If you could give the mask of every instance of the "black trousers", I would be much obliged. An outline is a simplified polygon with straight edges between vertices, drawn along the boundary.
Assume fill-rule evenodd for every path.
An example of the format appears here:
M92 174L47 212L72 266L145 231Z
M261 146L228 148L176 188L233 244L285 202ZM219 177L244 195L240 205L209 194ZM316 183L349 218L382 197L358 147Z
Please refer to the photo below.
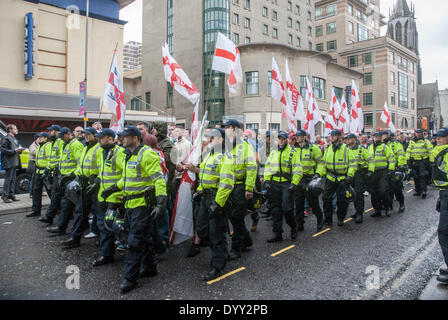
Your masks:
M136 207L138 208L127 209L127 215L129 224L128 247L126 252L126 256L124 270L124 278L132 282L136 282L139 276L140 269L144 270L158 264L158 261L154 258L153 237L154 229L152 220L150 217L150 213L148 207Z
M13 168L9 168L5 169L5 178L3 188L3 197L11 197L15 195L16 182L17 178L16 179L17 171L17 167L11 167Z
M213 217L209 217L209 209L215 199L216 192L208 189L201 198L196 221L196 227L197 233L202 242L209 243L212 251L212 255L210 264L210 268L214 268L220 271L225 268L227 261L228 254L226 230L226 219L223 213ZM226 208L222 209L226 211Z
M98 202L97 200L98 196L97 193L89 196L86 192L84 187L81 191L81 202L75 205L74 216L74 220L71 235L71 237L79 242L84 232L89 226L88 217L92 209L92 214L95 214L96 208ZM92 224L96 222L92 221Z
M445 262L448 266L448 190L440 190L439 196L441 201L440 206L440 216L438 228L438 235L439 243L441 247Z
M336 181L334 182L326 178L326 181L323 193L323 207L325 218L325 222L332 223L333 219L333 199L335 192L337 197L337 214L338 220L344 219L346 216L349 202L346 197L346 193L347 189L344 181Z
M247 213L247 208L248 202L245 197L245 184L235 184L234 188L230 196L230 206L229 210L230 214L229 216L233 227L232 244L232 249L237 251L241 251L244 247L252 245L252 240L248 230L245 224L245 217Z
M293 207L293 203L294 195L291 195L288 191L290 184L289 182L279 182L271 181L271 193L269 197L271 204L271 208L273 224L273 230L274 234L282 236L283 230L283 216L285 219L286 223L290 226L291 230L296 230L297 226L296 221L294 215Z
M353 181L355 194L354 201L355 210L356 214L360 214L363 215L364 213L365 205L364 196L364 192L367 191L368 184L367 180L367 176L366 176L368 169L361 169L356 172Z
M100 238L100 255L106 257L110 257L114 255L115 246L114 245L115 241L114 232L109 230L105 226L105 216L107 211L109 207L113 208L115 204L109 204L105 202L98 202L96 206L97 225L99 230ZM116 204L117 207L120 204Z
M42 174L34 173L32 196L32 212L40 215L41 214L42 202L42 194L44 186L43 180L42 178Z
M303 177L295 193L295 213L298 226L304 224L304 216L305 200L308 200L309 207L311 208L314 215L316 216L318 223L322 221L323 215L319 202L319 198L310 193L311 192L306 191L306 187L311 180L312 180L312 176L303 176Z
M64 193L64 189L63 186L59 186L56 180L58 179L56 174L54 172L51 179L53 183L52 182L51 189L51 200L50 205L47 210L46 213L46 217L52 221L53 221L54 217L58 214L62 205L61 200L62 202L62 197Z
M429 161L427 160L414 160L414 163L412 167L414 171L414 177L415 189L417 193L427 193L428 177L429 179L428 170Z
M392 179L390 183L391 191L391 203L393 203L394 195L399 204L401 205L399 206L404 205L404 199L403 188L404 190L403 182L399 182Z
M383 209L388 209L391 207L390 184L390 180L388 176L388 170L383 170L375 172L373 175L370 182L370 186L371 202L375 212L379 212Z

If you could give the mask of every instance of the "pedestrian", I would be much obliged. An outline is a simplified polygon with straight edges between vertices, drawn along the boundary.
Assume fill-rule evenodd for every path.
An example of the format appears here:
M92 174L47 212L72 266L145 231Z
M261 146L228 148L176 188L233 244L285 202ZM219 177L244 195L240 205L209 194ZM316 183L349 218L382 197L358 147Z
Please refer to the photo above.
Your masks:
M18 135L18 131L17 126L13 124L10 124L6 126L7 135L3 138L1 146L1 163L2 167L5 171L5 178L3 188L2 200L6 203L9 203L13 201L19 201L15 195L17 170L21 167L20 158L20 154L23 152L24 148L20 146L20 145L16 137Z
M192 144L185 138L184 134L184 130L180 128L176 128L173 132L173 136L176 140L175 147L172 157L172 162L176 163L175 181L175 185L174 192L177 194L182 176L183 172L182 167L182 163L185 163L188 156L192 148Z
M115 192L123 191L125 199L125 205L129 228L128 243L126 254L123 280L120 286L120 290L123 295L136 287L138 278L154 276L158 274L157 265L158 263L154 256L153 247L153 234L154 230L153 223L156 219L165 214L167 200L166 185L160 165L160 158L152 149L140 143L141 134L138 128L134 126L128 126L119 135L123 136L123 144L125 148L125 159L123 163L123 174L121 179L115 184L103 191L101 196L106 199Z
M86 141L85 136L83 130L84 129L80 126L77 126L74 130L73 132L76 139L84 145L86 144Z
M403 182L406 176L407 168L407 162L405 152L403 148L402 144L394 139L395 137L394 133L387 131L387 137L383 136L383 141L387 144L394 154L396 166L396 170L393 174L390 181L390 185L391 191L390 195L391 197L390 204L393 204L394 195L399 203L399 208L398 212L400 213L404 212L405 208L404 202L405 200L403 192L404 188Z
M30 198L32 198L33 188L34 175L35 171L36 153L39 146L38 142L37 142L39 139L38 135L35 135L33 143L29 146L28 151L29 149L29 159L27 168L27 172L30 173L31 177L30 181L29 190Z
M148 122L142 122L144 121L137 123L137 127L141 133L141 139L143 140L146 135L151 133L152 128L150 123Z

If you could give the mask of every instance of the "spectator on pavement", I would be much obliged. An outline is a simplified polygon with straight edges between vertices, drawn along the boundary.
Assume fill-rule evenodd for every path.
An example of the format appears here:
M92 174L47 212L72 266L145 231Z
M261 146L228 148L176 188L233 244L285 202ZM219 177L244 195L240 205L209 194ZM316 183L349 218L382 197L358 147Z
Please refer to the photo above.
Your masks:
M21 147L16 137L18 133L17 125L10 124L6 126L7 135L3 138L1 146L1 161L2 167L5 171L5 178L3 188L2 200L6 203L9 203L13 201L20 201L15 197L16 181L16 176L18 167L20 167L20 155L23 151L25 149Z

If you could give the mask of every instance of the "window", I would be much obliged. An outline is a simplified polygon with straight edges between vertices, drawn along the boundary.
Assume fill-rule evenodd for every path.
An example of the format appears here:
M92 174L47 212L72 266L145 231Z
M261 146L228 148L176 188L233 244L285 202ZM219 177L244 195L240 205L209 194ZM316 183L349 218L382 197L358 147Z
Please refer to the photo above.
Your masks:
M334 88L335 95L338 100L341 100L342 96L344 91L343 88L336 87L332 87Z
M278 30L275 28L273 28L273 31L272 35L274 39L278 39Z
M367 125L371 125L369 126L373 125L373 114L371 113L364 113L364 124Z
M325 80L320 78L314 77L312 79L312 85L315 96L318 99L325 99Z
M263 7L263 15L264 17L268 17L268 8L267 7Z
M394 64L395 64L395 57L394 52L389 52L389 63Z
M360 24L358 24L358 42L368 40L368 33L369 35L368 29Z
M348 5L348 11L349 15L353 16L353 6L349 4Z
M373 94L371 93L364 93L363 96L363 105L372 105L373 103Z
M141 111L142 109L142 105L141 96L138 96L131 99L131 110Z
M415 109L415 99L413 98L411 98L411 109Z
M307 14L307 19L308 21L312 21L312 18L311 11L308 11Z
M272 95L272 71L268 71L268 95Z
M324 51L324 47L323 43L318 43L320 44L316 44L316 51L320 51L322 52Z
M395 72L392 72L391 70L390 75L390 84L395 85Z
M297 39L297 45L300 49L301 45L301 41L300 37L297 37L296 41Z
M269 130L280 131L280 123L269 123Z
M321 26L316 26L316 31L315 29L316 35L316 37L322 36L323 34L323 25L319 25Z
M415 84L414 80L411 80L410 83L411 92L414 92L415 90Z
M328 23L326 26L326 32L327 34L331 34L336 32L336 22L331 22L333 23Z
M288 1L287 5L287 9L288 11L292 11L292 5L291 1Z
M354 56L349 56L348 59L348 67L357 67L358 63L358 56L356 55Z
M268 35L268 25L263 25L263 33L264 35Z
M392 123L395 125L396 123L396 113L392 113L391 116Z
M258 95L259 91L259 80L258 71L253 71L255 72L246 72L246 95Z
M396 105L396 94L397 93L393 92L391 94L391 105Z
M408 108L408 77L407 75L400 72L398 74L398 89L399 103L399 107L406 108Z
M363 76L363 84L366 85L371 85L372 83L372 72L368 72L370 73L365 73Z
M300 78L300 85L299 92L300 90L300 94L305 100L306 92L306 76L301 75Z
M245 27L246 29L250 29L250 19L249 18L245 18Z
M335 40L331 40L333 41L328 41L327 44L327 50L336 50L337 48L337 41Z
M308 36L312 36L312 27L308 27Z
M408 127L408 122L406 118L404 116L402 119L401 126L403 129L407 129Z
M300 15L300 6L296 6L295 9L295 14Z
M250 9L250 0L245 0L244 8L246 9Z
M251 38L247 36L245 38L245 44L250 44Z
M277 11L273 10L273 15L272 19L275 21L277 21L278 17Z
M337 14L337 4L331 4L326 7L326 16L328 17L333 16Z
M349 33L354 34L354 27L352 22L348 22L348 29Z
M412 127L410 128L414 129L415 127L415 119L413 116L411 119Z
M298 21L296 21L296 30L299 31L300 31L300 22Z
M292 34L288 34L288 44L292 44L293 40L293 38Z
M239 34L238 33L234 33L234 42L235 44L239 44Z
M364 13L362 13L362 21L365 23L367 23L367 15Z
M147 92L145 93L146 105L146 111L149 111L151 107L151 92Z
M356 11L356 18L359 20L363 19L362 18L362 14L360 10L358 8Z
M255 130L259 130L259 124L257 123L247 123L246 125L246 129Z
M410 65L410 73L412 73L413 75L414 71L414 63L411 62Z
M292 18L288 18L287 23L287 25L288 27L292 27Z
M371 23L371 27L375 29L376 27L376 23L374 18L372 18Z
M233 0L233 4L236 5L240 4L239 3L239 0Z
M315 16L316 20L321 18L322 16L322 8L316 8L315 11Z
M233 19L233 23L235 24L239 24L239 15L235 13L234 12Z
M363 64L368 65L372 64L372 53L367 53L363 54Z

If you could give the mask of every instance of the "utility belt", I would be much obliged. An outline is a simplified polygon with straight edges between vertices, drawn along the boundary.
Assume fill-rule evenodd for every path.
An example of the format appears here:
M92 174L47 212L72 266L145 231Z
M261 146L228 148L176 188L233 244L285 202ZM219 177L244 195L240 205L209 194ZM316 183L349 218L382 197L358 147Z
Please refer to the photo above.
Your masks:
M278 173L272 176L274 177L288 179L286 180L291 181L291 176L293 176L289 173L285 173L281 172L283 173L279 174Z
M131 200L144 198L145 202L145 206L148 208L153 207L155 204L156 198L155 193L155 189L152 185L147 190L142 193L138 194L136 194L128 195L124 197L124 201L126 202Z

